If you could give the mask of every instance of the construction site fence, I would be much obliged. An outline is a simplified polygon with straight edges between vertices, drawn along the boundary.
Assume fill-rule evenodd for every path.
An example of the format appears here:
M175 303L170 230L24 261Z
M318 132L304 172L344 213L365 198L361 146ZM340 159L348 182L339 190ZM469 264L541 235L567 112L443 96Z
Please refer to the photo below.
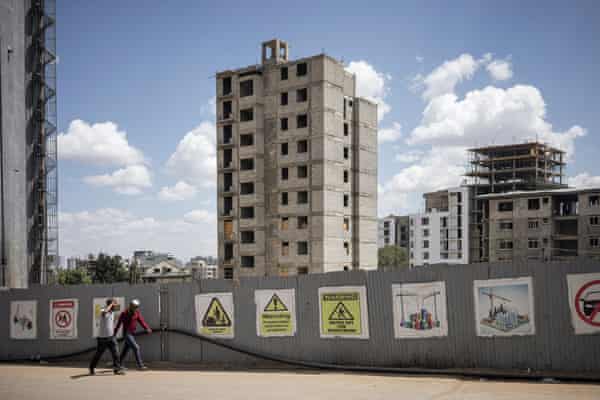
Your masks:
M142 313L149 325L156 329L165 328L159 334L140 336L138 340L145 360L203 363L244 366L260 365L261 360L226 348L171 332L166 329L198 332L194 296L204 293L229 292L233 294L235 329L233 339L222 339L233 347L248 349L255 353L308 362L353 366L446 369L487 369L600 373L600 334L575 334L568 294L567 274L600 273L600 262L586 259L578 261L549 263L533 262L509 263L487 263L463 265L434 265L410 270L384 271L358 271L278 277L248 278L237 280L205 280L181 283L132 285L126 284L59 286L45 286L0 291L0 359L36 358L71 353L93 346L93 299L103 297L125 297L127 302L135 298L140 300ZM478 336L473 282L481 280L519 278L530 277L532 281L535 333L526 335L500 336ZM445 282L447 318L447 336L422 338L395 338L392 284ZM356 286L365 287L368 312L368 338L323 338L320 332L319 287ZM293 337L258 337L257 332L255 291L261 289L294 289L297 326ZM69 340L50 340L50 299L78 298L77 338ZM10 302L37 299L37 333L35 339L23 340L10 339ZM78 359L86 359L92 355L79 355Z

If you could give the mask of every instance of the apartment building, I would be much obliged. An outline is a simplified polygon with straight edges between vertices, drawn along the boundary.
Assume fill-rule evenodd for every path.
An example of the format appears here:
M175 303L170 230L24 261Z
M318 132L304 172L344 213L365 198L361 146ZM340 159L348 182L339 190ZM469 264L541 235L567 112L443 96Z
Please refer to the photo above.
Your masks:
M374 103L356 96L356 81L354 76L346 71L342 63L324 54L290 61L287 42L275 39L262 44L262 64L219 72L216 77L217 95L217 122L219 275L227 279L245 276L275 276L360 269L377 269L377 108Z
M408 249L409 245L409 216L401 216L389 215L389 216L379 219L378 224L378 247L380 248L391 245L402 247Z
M489 202L489 247L490 261L511 261L515 259L529 259L549 261L580 257L600 258L600 188L580 190L572 188L560 189L483 195L479 197Z
M411 268L431 264L443 263L450 264L465 264L469 262L469 213L471 190L466 185L441 191L424 194L426 206L425 212L409 215L409 235L410 241L409 250L409 264Z

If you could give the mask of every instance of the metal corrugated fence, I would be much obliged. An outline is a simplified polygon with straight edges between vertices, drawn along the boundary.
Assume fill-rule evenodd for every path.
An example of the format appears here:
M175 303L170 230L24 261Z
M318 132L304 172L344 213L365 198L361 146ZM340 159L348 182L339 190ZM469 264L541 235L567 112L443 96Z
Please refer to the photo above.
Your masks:
M425 268L395 272L363 271L297 276L285 278L251 278L238 281L214 280L163 285L98 285L62 287L54 286L0 292L0 315L8 323L10 300L38 300L38 340L9 340L9 323L0 324L0 358L61 354L93 345L92 333L92 302L94 297L123 296L127 299L138 298L142 301L142 311L149 325L196 331L194 296L199 293L234 292L235 338L226 342L260 353L305 361L340 364L385 367L530 369L536 371L600 372L600 335L575 335L571 323L566 274L600 272L600 263L589 260L575 262L547 263L534 262L462 265L458 266L435 265ZM525 277L533 278L535 335L503 337L477 337L475 328L473 280ZM448 337L408 339L394 339L392 294L391 285L395 283L412 283L444 280L446 286L448 318ZM320 339L319 331L318 288L325 286L349 286L367 286L368 311L370 336L368 340L344 339ZM165 333L139 338L145 359L244 365L260 363L258 359L174 333ZM297 334L292 337L263 338L256 335L256 312L253 295L256 289L287 289L296 289ZM78 340L49 340L48 300L69 297L79 298Z

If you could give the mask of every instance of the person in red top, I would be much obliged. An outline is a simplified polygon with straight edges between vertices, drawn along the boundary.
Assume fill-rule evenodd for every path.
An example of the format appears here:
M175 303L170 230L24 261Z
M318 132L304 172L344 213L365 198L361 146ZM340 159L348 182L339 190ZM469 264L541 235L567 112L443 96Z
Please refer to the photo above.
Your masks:
M134 336L138 323L144 328L147 333L151 333L152 331L143 318L139 310L140 302L136 299L131 301L128 309L122 312L119 317L118 322L114 330L114 336L116 336L122 324L123 327L124 341L125 343L120 356L120 365L122 366L125 358L129 350L133 349L138 369L139 370L146 370L147 368L143 363L141 355L140 347L137 343Z

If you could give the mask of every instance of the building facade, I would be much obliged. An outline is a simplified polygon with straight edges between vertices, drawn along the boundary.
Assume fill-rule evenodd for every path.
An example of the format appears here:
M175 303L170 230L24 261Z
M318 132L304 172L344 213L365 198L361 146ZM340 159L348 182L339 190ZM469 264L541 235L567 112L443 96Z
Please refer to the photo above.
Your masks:
M46 284L48 271L58 265L57 184L55 49L55 0L2 0L0 4L0 286L19 288L27 287L31 283Z
M216 77L217 95L217 122L219 275L227 279L242 276L270 276L377 268L377 108L374 103L356 96L356 78L346 71L342 63L324 54L292 61L288 60L288 45L281 40L273 40L262 44L262 64L219 72Z
M433 264L441 263L452 264L469 264L469 218L471 199L471 190L467 185L442 191L424 194L426 206L425 212L410 215L409 224L410 229L409 264L410 268Z
M410 241L409 236L409 216L400 216L391 215L379 219L378 224L378 247L381 248L389 245L402 247L408 250Z
M489 247L490 261L511 261L515 259L527 259L548 261L570 259L578 257L600 258L600 188L594 189L560 189L541 191L513 192L480 196L489 202L489 230L490 234Z
M533 191L566 188L566 181L564 175L566 164L564 151L540 142L530 142L489 146L469 149L469 169L465 175L473 191L470 220L470 258L472 262L484 262L492 260L489 253L491 239L489 229L491 223L487 220L489 212L487 200L482 195L520 191Z

